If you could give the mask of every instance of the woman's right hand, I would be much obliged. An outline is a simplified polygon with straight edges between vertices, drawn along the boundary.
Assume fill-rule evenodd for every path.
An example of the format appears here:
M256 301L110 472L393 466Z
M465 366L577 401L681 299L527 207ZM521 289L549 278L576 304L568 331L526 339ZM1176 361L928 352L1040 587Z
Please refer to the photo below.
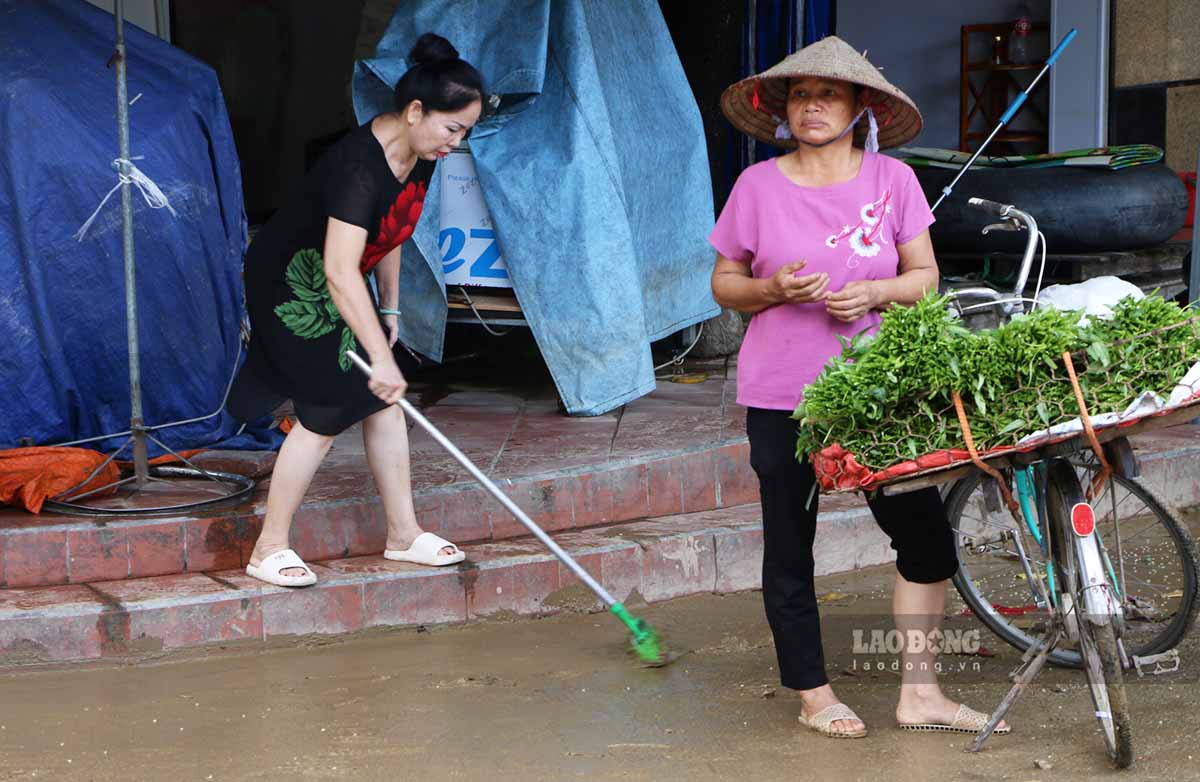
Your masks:
M389 355L384 360L372 362L372 373L368 381L369 390L382 401L392 404L399 402L404 396L407 389L407 383L393 357Z
M822 272L806 275L795 274L808 264L803 260L782 266L767 282L767 290L772 299L778 303L810 303L824 300L829 283L829 273Z

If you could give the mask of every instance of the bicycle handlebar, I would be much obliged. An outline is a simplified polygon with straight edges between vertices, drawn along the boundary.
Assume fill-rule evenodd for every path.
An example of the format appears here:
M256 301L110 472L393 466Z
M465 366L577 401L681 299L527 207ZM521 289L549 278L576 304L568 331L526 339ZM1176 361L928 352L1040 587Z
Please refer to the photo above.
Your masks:
M976 197L972 197L968 199L968 204L989 213L994 216L1003 218L1008 216L1013 207L1009 205Z
M1005 204L976 197L972 197L967 200L969 205L984 211L994 216L1021 226L1028 232L1023 256L1011 296L1017 299L1023 296L1024 289L1029 277L1038 240L1038 228L1036 220L1029 214L1010 204ZM1007 314L1020 311L1022 307L1019 301L1015 304L1003 305Z

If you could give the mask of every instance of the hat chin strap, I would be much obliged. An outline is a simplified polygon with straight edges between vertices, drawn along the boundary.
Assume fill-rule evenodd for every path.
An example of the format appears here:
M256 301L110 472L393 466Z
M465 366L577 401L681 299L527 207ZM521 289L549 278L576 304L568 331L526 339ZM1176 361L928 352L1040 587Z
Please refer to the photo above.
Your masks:
M859 112L848 124L843 131L833 138L821 143L808 142L801 139L796 139L797 142L811 148L821 148L836 142L852 131L858 121L865 113L868 118L869 127L864 147L866 151L874 153L879 152L878 137L878 126L873 110L868 106ZM781 120L777 127L775 135L777 139L786 140L794 138L786 120Z

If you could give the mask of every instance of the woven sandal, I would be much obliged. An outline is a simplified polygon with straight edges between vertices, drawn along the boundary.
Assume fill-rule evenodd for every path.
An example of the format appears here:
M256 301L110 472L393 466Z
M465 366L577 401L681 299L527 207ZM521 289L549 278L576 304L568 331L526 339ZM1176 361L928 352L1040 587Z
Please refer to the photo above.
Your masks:
M800 724L827 737L836 738L860 738L868 735L865 727L855 731L842 731L836 730L832 727L833 723L839 720L848 720L861 721L854 711L844 704L839 702L823 709L807 719L801 714L798 718Z
M923 732L947 732L973 734L978 734L983 730L989 720L990 716L970 708L964 704L960 704L953 721L949 724L939 723L900 723L899 727L904 730ZM994 729L993 734L1002 735L1012 732L1010 726Z

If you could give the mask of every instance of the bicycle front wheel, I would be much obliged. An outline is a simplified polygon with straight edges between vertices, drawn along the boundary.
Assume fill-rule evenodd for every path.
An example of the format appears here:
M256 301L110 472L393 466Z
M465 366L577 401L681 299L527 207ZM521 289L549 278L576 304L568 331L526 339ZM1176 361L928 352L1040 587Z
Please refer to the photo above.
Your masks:
M1126 618L1122 641L1129 655L1147 656L1173 648L1184 638L1200 609L1200 578L1193 540L1187 528L1137 480L1114 476L1094 501L1098 533L1111 566L1110 581L1117 586ZM954 484L946 499L946 510L958 540L959 569L953 580L965 606L995 634L1021 651L1027 650L1046 630L1049 620L1048 607L1040 603L1028 576L1045 578L1047 571L1046 540L1050 532L1039 528L1040 544L1028 529L1021 531L1022 548L1017 548L1017 524L1003 505L995 481L978 471ZM1077 649L1057 649L1049 655L1051 663L1080 668L1084 663ZM1082 465L1074 468L1080 484L1091 476L1091 471ZM1005 473L1006 483L1012 484L1011 473Z
M1109 757L1118 768L1128 768L1133 761L1131 721L1118 648L1112 624L1097 624L1086 617L1079 622L1080 645L1091 696Z
M1066 582L1058 585L1059 591L1070 594L1072 607L1060 606L1059 610L1070 614L1064 618L1078 628L1078 650L1089 685L1089 689L1108 755L1118 768L1127 768L1133 761L1131 723L1115 626L1118 611L1116 602L1110 599L1102 601L1106 607L1098 614L1089 613L1085 607L1089 604L1083 589L1101 590L1099 594L1115 596L1110 567L1100 565L1100 569L1110 571L1109 575L1086 572L1085 563L1080 561L1078 546L1102 545L1100 538L1078 540L1070 533L1072 509L1084 500L1076 470L1065 459L1054 459L1047 466L1046 512L1055 550L1054 561L1071 565L1056 570Z

